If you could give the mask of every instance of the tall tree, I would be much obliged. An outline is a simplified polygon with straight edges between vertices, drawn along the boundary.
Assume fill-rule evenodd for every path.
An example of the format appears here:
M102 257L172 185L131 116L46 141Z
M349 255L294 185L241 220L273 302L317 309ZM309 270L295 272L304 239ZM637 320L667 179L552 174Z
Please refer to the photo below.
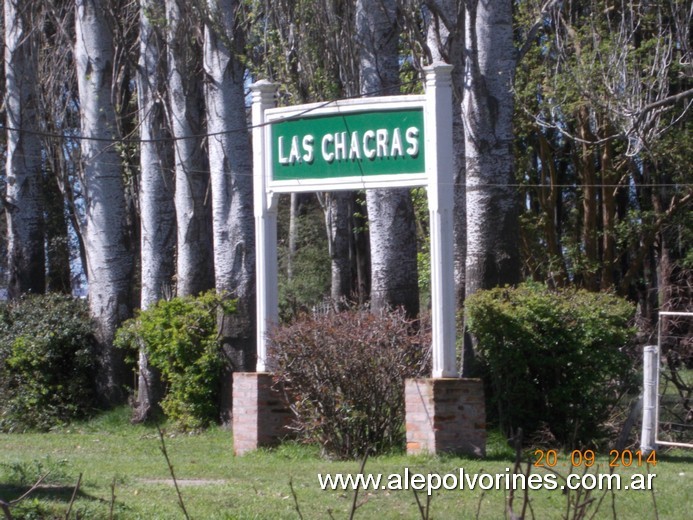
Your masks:
M165 43L162 35L164 0L142 0L140 8L139 43L139 60L136 74L141 145L140 152L139 202L141 217L141 306L144 310L163 297L171 294L175 265L175 209L173 201L174 188L172 142L166 122L165 105Z
M227 371L250 371L255 369L255 252L251 144L247 124L244 85L245 67L241 59L245 44L245 36L239 11L243 4L237 0L208 0L204 34L204 67L207 79L205 86L209 163L211 178L215 284L216 290L227 298L234 298L237 302L236 312L232 315L220 316L219 331L225 353L230 362ZM225 387L222 391L222 414L225 421L231 417L230 377L223 377Z
M416 240L414 211L409 189L367 190L366 196L369 218L371 262L371 306L374 311L389 307L404 307L410 316L415 316L419 309ZM390 0L357 0L355 16L359 57L360 87L361 95L393 95L399 91L399 26L397 20L397 2Z
M77 0L75 6L76 39L74 49L80 105L81 133L81 167L83 178L85 206L85 239L90 312L95 322L98 353L100 394L105 401L111 403L121 400L123 396L121 385L126 377L122 355L111 343L118 325L131 314L134 261L129 236L120 158L115 146L117 138L116 115L112 101L114 53L109 14L108 0Z
M38 23L33 19L37 16L39 1L4 0L5 51L5 105L7 120L6 198L9 278L8 294L11 299L27 292L44 293L46 284L45 267L43 189L41 140L38 136L38 93L37 89L38 45Z
M513 40L512 2L508 0L493 2L473 0L467 3L465 66L466 76L463 106L466 150L467 226L466 293L471 294L480 289L517 283L520 278L518 231L519 199L515 188L512 121L514 102L512 89L516 52Z
M465 289L467 296L479 290L520 282L519 229L519 202L514 177L513 134L512 123L514 103L512 88L516 53L513 40L512 0L502 0L492 2L473 0L467 3L465 26L465 87L463 103L463 113L465 128L467 237ZM473 342L467 336L463 352L462 375L474 375Z
M204 107L201 61L202 51L200 42L201 30L198 18L194 13L193 5L179 0L165 0L166 8L167 77L169 110L169 123L174 140L175 186L175 202L177 222L177 292L178 296L195 295L214 286L211 220L211 205L209 201L209 167L203 148L203 127Z
M164 15L164 0L141 0L139 31L139 59L136 77L141 144L140 149L140 175L139 190L141 257L141 308L146 309L164 297L172 293L175 264L176 217L173 198L174 187L172 144L166 122L165 109L165 51L162 30ZM138 362L138 384L136 420L145 420L160 399L159 376L150 365L145 350L140 350Z

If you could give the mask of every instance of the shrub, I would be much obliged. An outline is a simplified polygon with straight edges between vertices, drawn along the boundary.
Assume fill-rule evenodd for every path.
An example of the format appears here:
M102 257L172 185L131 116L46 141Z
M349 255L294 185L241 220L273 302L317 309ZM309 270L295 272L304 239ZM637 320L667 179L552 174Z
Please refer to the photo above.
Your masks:
M270 337L270 358L274 367L276 381L287 389L294 415L294 428L305 441L320 443L325 454L342 458L361 456L370 450L381 452L404 444L404 378L418 377L427 373L429 352L427 334L417 330L401 311L375 315L366 311L351 310L319 316L303 316L291 324L277 328Z
M478 354L484 366L490 403L490 416L495 412L502 429L509 435L521 427L526 437L546 426L560 443L570 446L594 443L600 439L601 426L629 379L630 363L624 349L635 331L628 326L635 310L631 304L613 295L575 290L552 291L538 284L524 284L515 289L501 288L479 292L467 299L466 306L469 330L478 341Z
M225 300L212 291L196 297L180 297L160 301L147 310L139 312L136 317L125 322L116 335L115 345L136 352L142 347L147 353L150 365L159 370L166 389L161 405L164 414L175 422L178 427L185 430L205 427L219 419L220 378L223 365L222 352L217 333L217 313L221 310L227 314L235 313L235 301Z
M27 296L0 306L0 393L3 397L0 403L0 431L19 431L29 429L45 430L70 420L87 416L95 410L96 397L93 377L95 363L92 327L85 302L64 295L51 294L43 296Z

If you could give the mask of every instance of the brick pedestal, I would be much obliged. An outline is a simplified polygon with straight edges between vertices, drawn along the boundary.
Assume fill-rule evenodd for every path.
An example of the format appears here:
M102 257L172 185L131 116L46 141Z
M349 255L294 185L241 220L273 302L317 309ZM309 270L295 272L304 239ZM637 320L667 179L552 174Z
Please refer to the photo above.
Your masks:
M272 375L268 373L233 373L233 417L232 422L234 451L234 455L240 455L258 448L276 445L290 433L287 427L291 419L291 413L283 396L278 392L272 389Z
M483 382L478 379L437 378L435 379L410 379L405 381L405 399L407 454L427 453L433 454L446 453L465 454L485 457L486 445L485 404L484 399Z

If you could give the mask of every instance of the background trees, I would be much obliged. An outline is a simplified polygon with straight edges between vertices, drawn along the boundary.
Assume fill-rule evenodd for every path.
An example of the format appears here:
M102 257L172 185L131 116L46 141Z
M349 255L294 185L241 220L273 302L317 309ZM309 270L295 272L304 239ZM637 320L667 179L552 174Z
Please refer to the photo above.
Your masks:
M541 28L518 70L515 150L518 161L518 178L525 203L522 219L523 270L528 275L560 286L572 284L594 290L614 290L638 302L643 319L653 320L655 311L673 305L680 309L690 305L690 239L691 169L682 162L682 150L689 142L691 91L690 10L680 1L648 5L624 1L611 3L593 2L550 7L541 18ZM527 2L519 14L519 21L536 15Z
M213 286L240 300L235 320L221 320L236 368L252 368L253 243L246 86L262 76L281 83L279 102L286 104L420 89L419 68L435 59L455 64L455 117L457 218L456 233L458 303L477 289L532 278L554 285L615 291L637 302L642 316L650 321L658 309L690 308L693 229L689 108L693 98L690 38L691 12L687 2L637 3L628 0L579 2L373 1L291 0L268 2L145 0L135 3L107 0L6 2L4 6L5 67L3 71L6 156L2 218L3 283L12 298L29 291L78 289L79 280L87 277L91 315L98 321L107 394L117 396L119 386L109 341L120 320L164 297L198 293ZM320 255L299 255L301 244L327 242L332 291L320 285L313 298L302 301L308 308L325 296L353 298L372 305L406 305L411 315L418 312L416 252L425 278L426 211L412 204L407 190L294 198L287 221L308 212L313 235L287 241L293 277Z

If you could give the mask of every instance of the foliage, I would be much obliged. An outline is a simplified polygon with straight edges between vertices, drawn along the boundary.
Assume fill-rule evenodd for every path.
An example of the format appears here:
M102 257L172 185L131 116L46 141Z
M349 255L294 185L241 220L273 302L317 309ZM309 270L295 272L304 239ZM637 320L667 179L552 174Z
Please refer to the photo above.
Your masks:
M375 314L362 310L350 310L318 316L303 316L291 324L277 328L271 335L270 357L275 368L276 381L284 386L291 398L291 407L295 416L294 428L305 441L319 443L326 454L342 458L362 456L372 450L379 452L402 446L404 439L404 380L428 373L428 336L426 330L407 320L403 311Z
M166 393L161 404L164 413L182 429L194 429L205 427L218 420L220 378L224 361L217 335L217 315L220 310L229 315L235 311L235 301L222 299L220 295L211 291L196 297L179 297L168 300L161 300L149 309L142 311L134 318L125 322L116 335L116 346L129 349L134 352L141 348L147 353L150 364L160 371L162 379L166 386Z
M310 0L280 0L268 3L252 0L249 4L248 51L249 65L257 75L268 77L281 84L280 102L295 104L351 96L358 92L356 46L352 36L355 32L353 25L355 4L351 2L327 2L319 5Z
M92 326L85 303L64 295L50 294L43 296L27 296L0 306L0 394L4 397L0 403L0 431L12 431L30 429L46 430L63 422L90 415L95 408L95 390L93 378L94 362Z
M541 285L528 283L515 288L500 288L479 292L467 299L466 308L470 332L478 339L478 350L485 371L491 405L490 410L506 433L511 434L521 427L527 439L541 428L548 427L558 442L568 446L590 445L600 440L600 426L617 400L625 385L629 382L629 361L624 350L633 332L628 326L635 310L631 304L613 295L576 290L552 291Z
M291 278L283 276L283 271L279 283L279 308L280 316L285 320L320 303L329 295L330 279L330 267L326 244L318 242L313 242L306 244L296 251L292 259L293 271Z
M560 286L574 285L592 290L607 289L639 300L640 311L646 319L653 319L658 307L675 308L675 302L668 301L668 292L682 285L668 274L660 259L670 259L678 268L691 244L685 236L671 240L680 228L681 216L691 212L690 170L691 152L690 38L691 14L688 3L678 0L665 3L633 4L592 1L550 4L535 1L518 3L515 18L517 33L524 52L514 85L516 100L515 134L516 170L525 202L521 236L525 275Z
M430 307L431 289L431 247L429 223L428 200L427 190L421 188L416 188L412 190L412 201L414 206L417 232L417 261L418 285L420 298L421 308L426 308Z

